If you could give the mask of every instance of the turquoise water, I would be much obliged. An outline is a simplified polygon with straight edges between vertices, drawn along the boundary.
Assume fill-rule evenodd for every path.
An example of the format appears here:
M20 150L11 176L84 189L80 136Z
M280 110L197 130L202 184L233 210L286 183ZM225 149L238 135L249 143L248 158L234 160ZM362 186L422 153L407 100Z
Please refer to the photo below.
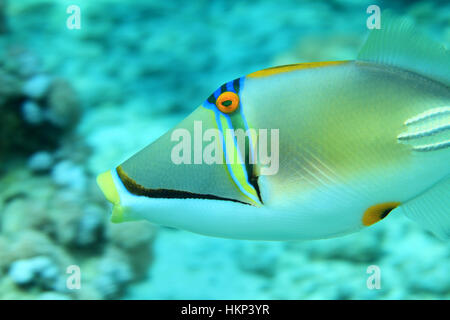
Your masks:
M450 41L450 4L446 1L399 1L394 5L387 1L228 1L164 1L0 0L0 158L3 164L0 170L0 299L450 299L450 246L405 217L394 215L359 233L336 239L300 242L263 242L217 239L140 222L114 225L109 222L110 209L95 183L95 175L119 164L165 132L188 114L222 83L260 69L276 65L303 62L354 59L367 33L367 6L374 4L414 18L426 34L448 45ZM67 21L75 11L66 12L71 4L80 8L80 28L68 28ZM367 283L373 273L369 267L375 265L381 273L380 289L369 289Z

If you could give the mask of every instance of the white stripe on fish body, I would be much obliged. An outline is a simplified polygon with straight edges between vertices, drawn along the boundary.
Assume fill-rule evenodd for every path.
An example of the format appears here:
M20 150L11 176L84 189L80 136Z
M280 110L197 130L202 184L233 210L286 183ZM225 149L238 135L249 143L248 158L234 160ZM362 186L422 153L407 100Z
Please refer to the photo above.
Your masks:
M422 131L407 133L403 133L397 136L398 140L409 140L414 139L431 136L436 134L441 133L449 129L450 129L450 124L444 124L442 125L433 127Z
M423 152L434 151L444 149L446 149L450 147L450 140L448 140L443 142L430 144L422 145L414 147L413 150Z
M449 116L450 114L450 107L445 106L447 107L434 108L430 110L428 110L412 118L405 121L405 125L409 125L426 120L435 118L436 117L440 117Z
M450 146L450 107L441 107L439 108L435 108L426 111L419 115L407 120L405 124L407 127L407 132L404 132L398 135L398 140L402 143L406 143L412 145L414 151L425 152L430 151L434 151L447 148Z

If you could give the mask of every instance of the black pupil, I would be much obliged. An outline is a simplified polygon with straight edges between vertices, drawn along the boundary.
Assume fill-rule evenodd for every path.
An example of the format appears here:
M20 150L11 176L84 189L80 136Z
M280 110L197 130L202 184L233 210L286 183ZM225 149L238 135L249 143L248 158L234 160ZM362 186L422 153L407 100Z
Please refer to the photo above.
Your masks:
M232 101L230 100L226 100L222 102L222 105L226 107L229 107L232 103Z

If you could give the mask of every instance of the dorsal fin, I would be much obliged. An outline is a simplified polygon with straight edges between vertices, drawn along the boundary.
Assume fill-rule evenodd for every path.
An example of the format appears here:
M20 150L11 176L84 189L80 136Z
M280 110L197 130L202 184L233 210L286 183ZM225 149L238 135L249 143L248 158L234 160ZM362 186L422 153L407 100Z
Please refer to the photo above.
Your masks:
M450 51L438 43L417 32L410 20L396 17L389 11L384 11L381 16L381 29L372 29L365 43L359 52L357 60L362 61L368 61L393 66L417 73L450 86Z

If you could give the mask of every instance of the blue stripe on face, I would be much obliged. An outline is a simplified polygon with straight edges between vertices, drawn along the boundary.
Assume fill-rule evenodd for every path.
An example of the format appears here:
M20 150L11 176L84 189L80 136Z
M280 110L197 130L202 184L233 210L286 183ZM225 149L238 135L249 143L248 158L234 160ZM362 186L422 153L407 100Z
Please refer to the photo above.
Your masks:
M217 99L222 92L221 91L221 87L219 87L214 93L214 97Z
M231 91L236 93L237 94L239 93L234 90L233 82L235 81L231 81L226 84L227 91Z

